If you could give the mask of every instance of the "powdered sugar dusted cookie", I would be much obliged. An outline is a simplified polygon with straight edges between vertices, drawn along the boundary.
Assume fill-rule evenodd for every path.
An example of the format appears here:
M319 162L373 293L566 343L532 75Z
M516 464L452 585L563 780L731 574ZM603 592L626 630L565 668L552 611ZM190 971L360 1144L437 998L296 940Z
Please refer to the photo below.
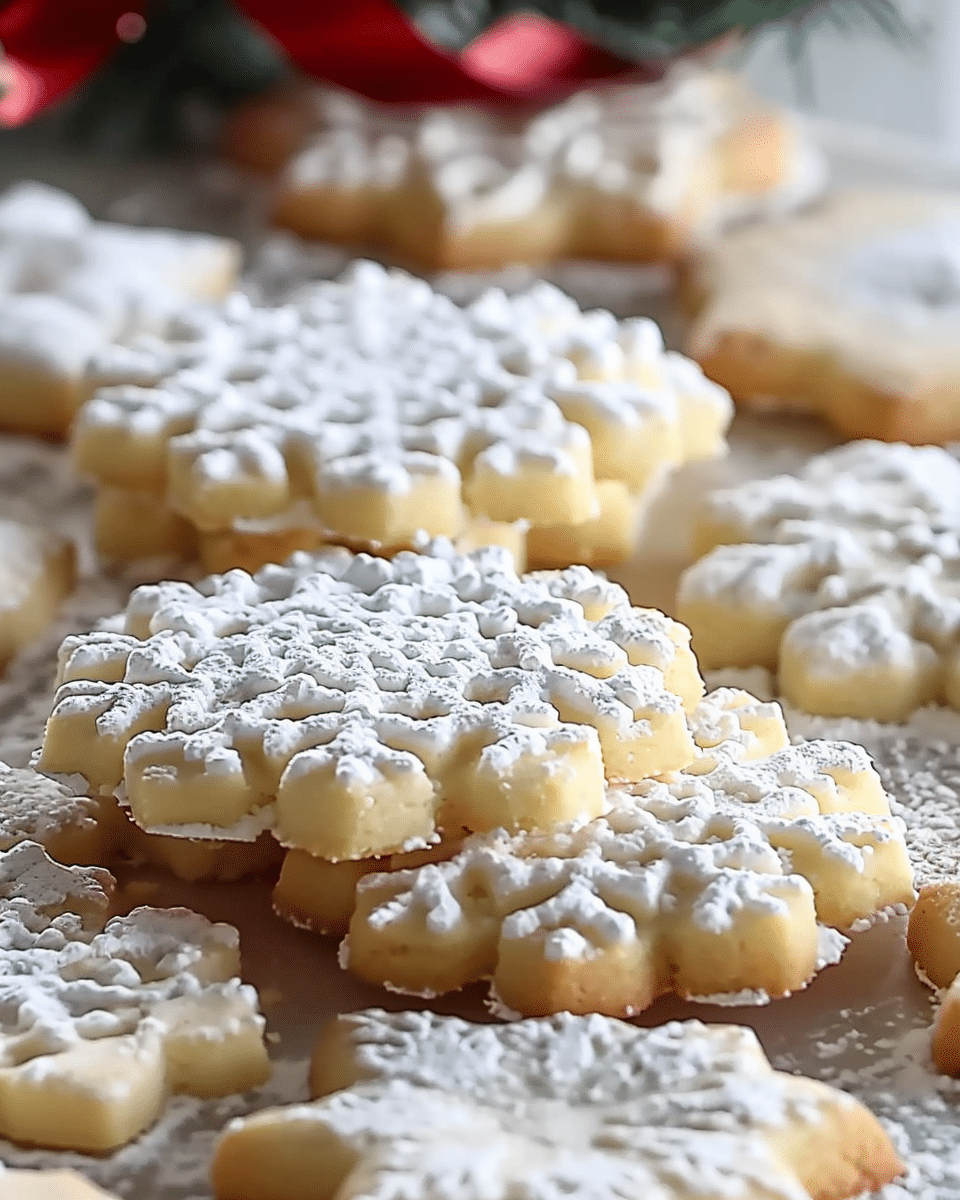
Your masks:
M239 954L236 930L181 909L140 909L105 923L113 881L104 870L57 865L37 843L24 842L0 854L0 1135L31 1144L96 1152L111 1150L134 1137L158 1115L168 1089L200 1096L220 1096L262 1083L268 1072L255 991L238 981Z
M960 1077L960 881L943 881L922 887L910 916L907 943L919 973L925 982L941 991L939 1006L934 1024L931 1045L932 1058L938 1069L946 1074Z
M212 1179L218 1200L303 1200L302 1180L311 1179L316 1197L423 1195L545 1200L563 1193L604 1200L628 1196L675 1200L727 1196L751 1200L840 1200L894 1179L903 1169L881 1125L856 1100L821 1083L772 1071L752 1031L738 1027L675 1022L648 1031L608 1018L564 1015L505 1026L482 1026L428 1013L387 1013L375 1010L338 1018L321 1039L313 1067L314 1102L266 1111L229 1125L216 1150Z
M0 762L0 850L7 850L24 840L40 843L56 861L69 864L108 865L113 853L112 835L101 818L101 805L97 799L81 795L64 783L53 780L30 769L19 769Z
M705 504L699 528L699 552L710 551L680 579L677 614L692 629L695 650L704 667L757 666L778 670L781 694L800 709L825 715L900 720L925 703L942 701L960 708L960 462L940 448L859 442L815 458L796 476L780 476L716 492Z
M946 442L960 437L960 361L956 352L960 330L960 197L941 193L852 192L834 195L799 217L736 233L706 249L690 269L689 290L698 309L687 350L741 402L768 407L798 407L818 413L848 436L917 443Z
M643 317L619 322L607 311L582 312L568 296L544 283L513 297L493 289L463 309L410 275L359 262L341 280L310 285L283 307L257 308L238 295L224 307L183 315L165 341L141 337L104 355L96 371L106 385L81 412L75 429L74 460L104 488L98 510L98 546L108 558L199 552L219 566L260 565L329 540L379 550L413 546L420 534L522 544L518 521L581 537L586 557L608 560L629 555L632 525L637 505L678 462L720 454L730 416L729 397L683 356L665 352L657 325ZM558 553L547 542L543 556L554 564Z
M75 550L72 542L52 532L13 521L0 520L0 667L4 666L23 647L39 636L52 621L61 604L73 589L75 581ZM0 391L3 386L0 368Z
M38 763L43 772L83 775L93 792L118 788L137 823L149 831L193 836L250 839L269 827L283 844L336 860L416 848L434 841L437 828L522 827L594 815L603 810L605 779L635 779L685 766L696 755L684 708L694 709L704 691L684 628L656 611L632 608L624 590L583 568L517 577L506 552L493 548L463 557L441 542L432 556L403 552L392 561L332 548L250 576L238 570L191 587L177 582L137 588L114 630L67 639L62 650L58 691Z
M57 437L65 434L79 405L87 395L87 366L115 338L163 328L173 311L190 298L220 298L232 286L239 261L239 247L226 239L170 231L144 230L92 221L81 205L69 194L35 183L23 183L0 195L0 426Z
M751 763L718 762L712 771L647 781L608 794L609 811L592 821L510 836L502 831L468 838L453 860L392 874L367 875L357 886L357 905L340 961L366 979L405 992L434 996L489 977L496 1001L510 1012L533 1015L564 1011L633 1015L669 991L690 999L730 995L761 1001L803 988L821 966L838 959L846 940L835 932L888 907L913 902L912 878L900 822L889 815L888 801L864 751L845 743L812 742Z
M283 174L275 207L275 219L306 237L379 246L422 266L473 269L570 257L593 257L645 261L672 257L738 217L788 210L818 192L824 176L822 161L793 117L762 102L737 78L681 65L660 84L613 86L582 93L532 116L461 107L414 109L385 108L331 92L287 93L290 104L271 98L242 112L231 140L243 159L251 161L250 133L258 139L257 153L276 162L300 126L315 129Z
M368 874L398 871L452 858L462 846L462 831L446 830L443 840L423 851L335 863L295 848L287 853L273 894L274 910L293 924L328 934L345 934L356 905L356 884ZM721 762L739 762L764 757L786 746L789 740L779 705L759 702L744 691L725 687L705 697L687 720L694 743L695 758L686 768L687 773L707 773Z
M0 1163L0 1188L5 1200L113 1200L109 1195L73 1171L62 1170L5 1170Z

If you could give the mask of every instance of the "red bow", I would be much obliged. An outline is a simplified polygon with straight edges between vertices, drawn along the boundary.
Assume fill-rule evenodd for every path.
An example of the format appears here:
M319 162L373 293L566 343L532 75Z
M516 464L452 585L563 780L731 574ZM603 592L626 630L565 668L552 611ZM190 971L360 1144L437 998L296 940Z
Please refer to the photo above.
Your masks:
M571 28L536 16L514 16L487 31L458 55L442 51L425 41L389 0L241 0L240 7L284 48L292 60L312 75L374 99L406 102L490 101L509 96L553 100L588 81L636 70L635 66L586 43ZM0 124L20 124L88 76L119 44L142 31L144 3L118 0L15 0L0 11L0 43L5 49L6 94L0 101Z

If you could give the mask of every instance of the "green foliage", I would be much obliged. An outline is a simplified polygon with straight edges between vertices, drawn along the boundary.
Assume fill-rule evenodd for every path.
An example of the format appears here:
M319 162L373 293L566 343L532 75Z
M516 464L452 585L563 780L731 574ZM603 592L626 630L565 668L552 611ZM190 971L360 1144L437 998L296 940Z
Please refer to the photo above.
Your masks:
M463 47L492 23L519 11L534 11L575 26L590 40L623 57L640 61L655 61L670 57L736 30L750 31L761 25L779 21L796 22L824 18L840 22L867 17L891 33L900 32L902 23L894 0L474 0L396 0L400 7L417 23L425 35L450 48Z
M69 142L115 153L148 151L204 141L215 126L219 107L243 95L269 88L283 76L286 66L274 46L227 0L149 0L146 32L140 40L122 46L64 106L38 123L41 139ZM518 11L534 11L573 24L590 40L627 59L657 62L739 28L747 31L770 21L787 20L799 27L803 21L828 17L849 25L866 13L891 33L899 29L895 0L673 0L394 0L428 37L453 49L463 46L493 23Z

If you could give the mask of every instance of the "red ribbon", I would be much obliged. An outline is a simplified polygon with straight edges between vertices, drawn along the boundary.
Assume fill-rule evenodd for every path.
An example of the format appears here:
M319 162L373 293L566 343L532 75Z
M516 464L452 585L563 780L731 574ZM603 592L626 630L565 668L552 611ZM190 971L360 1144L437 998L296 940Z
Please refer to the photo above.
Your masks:
M376 100L405 102L494 101L508 96L541 100L558 98L589 81L636 71L636 66L592 46L569 27L535 16L513 16L485 33L458 55L442 51L423 39L403 14L388 0L240 0L240 8L283 47L291 59L309 74ZM135 0L14 0L0 10L0 42L7 55L0 77L8 89L0 102L0 124L20 124L87 77L140 23L146 5Z

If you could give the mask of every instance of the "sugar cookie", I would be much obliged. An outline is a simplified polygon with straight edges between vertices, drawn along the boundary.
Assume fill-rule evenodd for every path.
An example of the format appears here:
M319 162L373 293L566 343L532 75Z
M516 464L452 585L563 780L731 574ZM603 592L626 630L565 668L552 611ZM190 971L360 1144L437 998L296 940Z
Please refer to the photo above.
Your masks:
M803 988L824 964L838 960L846 941L837 932L888 907L913 902L912 876L901 829L864 751L846 743L813 742L780 750L766 759L736 763L718 758L714 770L609 790L606 814L591 821L511 836L501 831L468 838L453 860L392 874L368 875L357 884L356 909L340 953L342 964L371 982L419 995L437 995L492 977L492 996L505 1010L529 1016L567 1010L633 1016L666 992L692 999L731 995L753 1003Z
M779 672L779 690L790 703L807 712L891 721L905 719L914 709L935 701L960 706L960 462L940 448L860 441L816 457L795 476L784 475L719 491L707 500L696 537L701 559L681 576L676 613L692 630L694 647L704 668L761 666Z
M21 842L0 855L0 1136L35 1145L104 1153L132 1139L158 1116L168 1090L218 1097L263 1083L269 1073L255 991L238 980L239 957L237 931L181 909L141 909L107 921L113 880L104 870L57 865L37 843Z
M0 1190L5 1200L114 1200L109 1195L73 1171L63 1170L5 1170L0 1163Z
M168 583L138 588L113 628L68 639L62 649L57 693L37 765L47 773L83 776L93 794L116 789L137 823L149 832L249 841L268 828L282 844L335 860L416 849L435 841L437 829L521 827L597 815L603 808L605 779L637 779L687 765L696 756L684 709L695 709L704 691L684 628L657 611L633 608L624 590L584 568L518 576L500 547L460 556L439 542L433 556L401 553L392 561L332 548L250 576L237 570L199 584Z
M281 177L274 213L276 221L306 237L377 246L427 268L477 269L574 256L646 261L673 257L731 222L748 216L789 210L818 192L825 176L822 160L794 117L763 102L732 75L705 72L686 64L675 67L661 84L611 86L578 94L531 117L468 107L390 109L328 92L289 93L247 106L238 117L230 137L235 155L265 167L277 164L300 131L314 130Z
M233 285L239 263L239 247L227 239L93 222L78 201L66 193L35 183L20 183L0 195L0 427L56 437L66 434L78 406L89 395L87 364L115 338L162 328L172 312L190 298L221 298Z
M960 881L944 881L922 887L909 920L907 939L908 947L917 967L927 982L941 991L940 1002L933 1028L931 1052L934 1063L942 1073L960 1077Z
M158 553L201 553L209 567L256 566L329 541L380 553L413 547L422 534L508 544L522 559L524 538L518 522L546 529L543 556L553 566L562 555L607 561L628 555L632 516L669 470L681 462L721 454L731 413L730 398L681 355L665 351L658 327L644 317L620 321L602 310L583 312L568 296L543 282L514 297L492 289L464 309L419 280L368 262L355 264L339 281L309 285L282 307L257 308L238 294L225 307L183 313L166 340L141 338L110 349L91 370L105 385L85 407L76 422L73 450L78 469L98 480L97 545L104 557L123 560Z
M217 1200L321 1200L376 1195L520 1196L540 1200L565 1194L608 1200L629 1196L676 1200L728 1196L751 1200L840 1200L880 1186L904 1170L885 1132L869 1111L848 1095L812 1080L772 1071L752 1030L688 1021L645 1030L605 1017L569 1015L489 1027L428 1013L372 1011L338 1018L321 1039L314 1062L312 1091L322 1099L257 1114L230 1124L216 1148L212 1177Z
M398 871L453 858L462 843L462 835L447 829L441 842L425 850L389 856L334 863L300 850L291 850L286 854L273 897L275 911L293 924L327 934L346 934L355 907L357 883L368 874ZM762 703L743 691L729 688L717 690L704 698L688 719L696 756L686 769L687 773L707 773L722 761L738 762L764 757L786 746L789 741L781 710L776 704Z
M52 622L62 602L72 592L75 582L75 550L72 542L52 532L7 520L0 520L0 649L0 668L4 667L17 652L38 637Z
M960 438L960 364L957 349L960 326L960 272L955 249L960 228L960 198L943 193L850 192L834 195L799 217L740 231L706 248L688 272L687 290L697 311L687 350L740 401L754 406L800 408L819 414L847 436L916 443L947 442Z

